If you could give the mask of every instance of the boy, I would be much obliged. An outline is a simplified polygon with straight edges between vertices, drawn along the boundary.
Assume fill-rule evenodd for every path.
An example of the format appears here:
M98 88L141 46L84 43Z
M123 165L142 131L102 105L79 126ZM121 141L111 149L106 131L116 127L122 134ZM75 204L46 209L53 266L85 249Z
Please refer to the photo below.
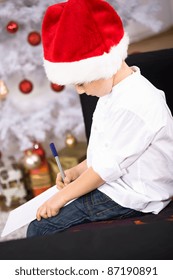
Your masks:
M173 194L173 123L171 113L167 106L163 92L157 89L140 74L140 70L136 67L129 67L125 62L128 45L128 37L123 28L121 20L115 11L106 1L98 0L68 0L70 1L50 6L44 16L42 32L44 55L44 67L49 80L62 85L73 84L80 95L84 93L100 97L94 113L90 138L87 153L87 159L75 167L65 171L66 176L63 184L59 173L56 181L59 192L38 208L37 219L28 226L27 236L43 235L61 231L74 225L90 221L95 221L111 219L120 219L148 213L158 214L170 201ZM73 199L77 199L67 205L66 204Z

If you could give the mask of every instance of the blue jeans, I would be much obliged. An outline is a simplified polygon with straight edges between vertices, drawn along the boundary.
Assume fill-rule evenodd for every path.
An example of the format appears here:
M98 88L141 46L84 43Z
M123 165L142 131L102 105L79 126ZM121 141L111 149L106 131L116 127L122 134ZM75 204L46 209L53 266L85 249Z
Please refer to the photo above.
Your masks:
M93 191L75 200L60 210L59 214L50 218L45 219L43 218L39 221L35 220L30 223L27 230L27 237L30 237L44 235L53 234L53 233L62 231L72 226L88 222L108 220L111 219L121 219L130 217L141 216L142 213L132 209L126 208L121 206L115 202L105 194L96 189Z

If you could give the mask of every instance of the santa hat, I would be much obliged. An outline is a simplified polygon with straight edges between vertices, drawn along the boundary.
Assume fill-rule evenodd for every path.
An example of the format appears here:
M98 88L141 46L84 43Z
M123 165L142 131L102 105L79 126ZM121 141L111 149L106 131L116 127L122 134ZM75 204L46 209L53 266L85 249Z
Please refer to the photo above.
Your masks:
M52 83L56 83L61 85L74 84L78 84L95 80L102 78L109 78L115 74L121 66L122 62L127 56L127 51L129 39L124 30L122 22L115 10L106 1L100 0L69 0L69 1L49 6L44 17L42 27L42 38L44 57L44 66L47 77Z

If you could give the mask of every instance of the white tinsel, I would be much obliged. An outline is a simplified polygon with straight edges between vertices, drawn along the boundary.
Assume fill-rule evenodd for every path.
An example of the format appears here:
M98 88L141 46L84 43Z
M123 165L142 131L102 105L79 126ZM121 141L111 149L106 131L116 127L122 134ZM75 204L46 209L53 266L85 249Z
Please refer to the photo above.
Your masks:
M65 93L53 93L49 95L40 92L40 96L35 96L30 99L31 103L28 107L27 103L23 102L21 98L17 99L9 98L5 101L0 103L0 133L1 147L2 151L6 151L7 154L11 154L12 150L15 147L17 154L21 156L21 152L32 146L32 141L36 140L42 143L47 139L50 143L52 136L62 142L65 137L65 133L72 131L75 135L80 137L84 130L81 110L80 110L78 98L77 94L71 88L67 88ZM28 96L22 96L24 101L27 97ZM20 109L20 101L23 105ZM62 147L59 143L59 148Z
M162 22L158 19L158 12L159 12L161 8L160 4L160 0L151 0L153 1L147 0L118 0L110 0L107 2L111 3L113 7L117 10L123 21L124 26L127 27L130 22L133 21L142 24L155 32L159 32L162 26Z

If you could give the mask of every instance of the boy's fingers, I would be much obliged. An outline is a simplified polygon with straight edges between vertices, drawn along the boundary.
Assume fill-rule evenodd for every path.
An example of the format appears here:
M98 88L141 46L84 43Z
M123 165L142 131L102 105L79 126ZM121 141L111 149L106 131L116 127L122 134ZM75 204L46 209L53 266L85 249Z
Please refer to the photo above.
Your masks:
M52 214L50 209L47 209L47 216L48 218L52 217Z
M63 184L62 178L60 173L58 173L56 179L56 184L58 189L62 189L64 186L64 182Z
M38 210L36 214L36 218L39 222L41 220L41 216L39 210Z
M52 210L51 212L52 216L56 216L59 212L59 211Z
M56 179L58 181L62 182L62 178L60 173L58 173Z
M37 212L36 217L37 220L40 221L42 217L46 219L47 218L48 218L47 212L45 208L44 207L40 207Z
M64 184L63 183L58 181L59 182L56 181L57 188L60 190L64 187Z
M64 184L66 185L70 183L70 179L66 176L64 180Z
M64 179L64 181L63 181L60 173L58 173L56 179L56 184L58 189L61 190L63 187L64 189L64 186L68 185L71 181L71 180L68 175L68 172L66 175Z

